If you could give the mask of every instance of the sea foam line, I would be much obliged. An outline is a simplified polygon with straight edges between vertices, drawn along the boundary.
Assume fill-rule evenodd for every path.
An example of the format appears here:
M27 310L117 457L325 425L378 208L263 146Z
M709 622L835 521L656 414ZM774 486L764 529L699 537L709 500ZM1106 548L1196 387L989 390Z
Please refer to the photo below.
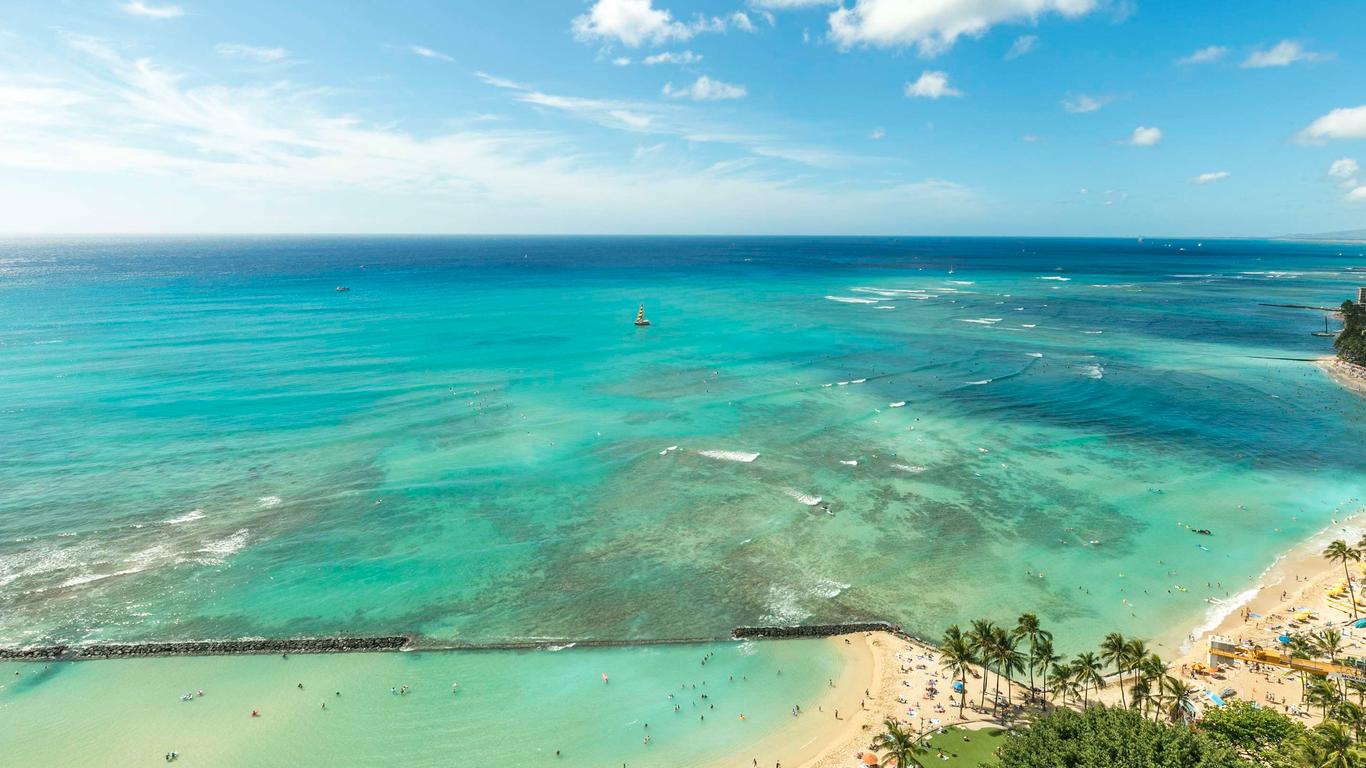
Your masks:
M699 455L710 458L721 460L737 462L748 463L755 461L760 455L758 452L748 452L728 450L718 450L711 449L696 451Z

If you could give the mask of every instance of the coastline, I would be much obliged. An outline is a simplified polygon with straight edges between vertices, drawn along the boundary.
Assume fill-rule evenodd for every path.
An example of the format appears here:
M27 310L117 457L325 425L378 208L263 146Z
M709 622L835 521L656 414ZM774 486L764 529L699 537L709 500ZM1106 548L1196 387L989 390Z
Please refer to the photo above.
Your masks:
M1325 356L1315 361L1315 365L1324 371L1336 382L1343 387L1366 397L1366 368L1343 361L1334 356Z

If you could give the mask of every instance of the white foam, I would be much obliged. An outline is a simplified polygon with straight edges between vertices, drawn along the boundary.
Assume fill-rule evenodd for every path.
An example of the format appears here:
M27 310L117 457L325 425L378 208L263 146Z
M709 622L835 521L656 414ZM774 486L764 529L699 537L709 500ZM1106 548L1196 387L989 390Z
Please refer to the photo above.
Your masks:
M1088 330L1086 331L1082 331L1083 334L1092 335L1098 335L1104 332L1100 330Z
M861 384L866 382L868 380L865 378L861 378L859 379L851 380L848 384Z
M1104 370L1102 366L1098 364L1089 364L1082 366L1081 371L1082 375L1094 379L1102 379L1104 376Z
M926 471L927 468L922 466L895 463L890 466L898 470L910 473L920 473Z
M1045 357L1043 353L1034 352L1026 353L1026 355L1032 358L1040 358Z
M755 461L760 455L758 452L749 452L726 450L702 450L697 452L700 456L721 460L748 463Z
M980 386L989 384L994 380L990 379L983 379L985 380L972 381L966 382L966 384L976 386Z
M205 518L205 513L199 509L195 509L182 515L162 521L168 525L177 525L191 522Z
M950 280L949 279L948 283L954 285L973 285L976 284L972 281Z
M897 402L891 403L887 406L890 408L900 408L906 406L906 401L899 401Z
M249 531L243 528L224 538L209 543L195 552L209 556L199 559L207 564L221 564L229 557L244 548L249 538Z
M1042 276L1038 278L1041 280L1060 281L1065 282L1071 280L1071 278L1059 276Z
M821 497L803 493L794 489L788 488L784 488L784 493L800 503L807 506L815 506L821 503L822 499Z
M877 304L882 299L873 299L858 297L847 297L826 295L828 296L823 297L827 300L843 303L860 304Z
M1002 318L979 318L977 319L960 319L961 322L980 324L990 325L1001 322Z
M858 460L840 460L839 463L843 465L850 466L858 466Z
M261 508L272 508L278 506L282 503L282 499L278 496L272 496L265 496L258 499L258 506Z
M873 308L876 310L895 310L897 307L884 305L880 305Z
M1250 603L1260 590L1260 585L1249 588L1218 604L1214 604L1206 611L1205 620L1194 628L1185 641L1181 649L1182 654L1188 651L1193 641L1206 633L1214 630L1230 615L1235 611Z
M1031 329L1037 327L1037 324L1022 324L1021 328L1022 327Z

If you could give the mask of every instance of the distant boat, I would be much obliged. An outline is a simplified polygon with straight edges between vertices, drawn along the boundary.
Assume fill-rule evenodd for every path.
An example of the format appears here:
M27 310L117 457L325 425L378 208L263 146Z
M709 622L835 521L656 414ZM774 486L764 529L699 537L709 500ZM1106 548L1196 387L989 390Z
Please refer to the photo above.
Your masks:
M637 316L634 322L635 326L640 327L650 326L650 321L644 317L644 313L643 304L641 304L638 310Z
M337 292L347 292L350 290L349 287L338 285L333 289Z

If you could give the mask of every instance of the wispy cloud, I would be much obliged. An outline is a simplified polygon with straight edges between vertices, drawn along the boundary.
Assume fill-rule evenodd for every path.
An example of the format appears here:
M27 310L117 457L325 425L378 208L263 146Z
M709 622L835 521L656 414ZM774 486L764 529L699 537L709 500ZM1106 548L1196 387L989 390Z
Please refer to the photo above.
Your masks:
M686 50L679 52L665 52L649 56L642 60L646 66L653 66L663 64L671 64L684 66L697 64L703 60L703 56L690 50Z
M1113 99L1109 96L1094 97L1083 94L1072 95L1068 94L1061 102L1064 109L1068 112L1080 114L1090 113L1098 111Z
M1177 61L1178 64L1187 65L1216 62L1224 58L1230 50L1226 46L1212 45L1197 50Z
M1312 52L1304 49L1299 42L1292 40L1285 40L1268 49L1255 50L1239 65L1243 68L1254 68L1285 67L1294 63L1314 61L1325 58L1323 54Z
M244 59L265 64L280 62L288 58L289 52L285 49L277 47L264 47L241 44L221 43L215 46L216 52L220 55L231 58Z
M742 11L733 12L728 18L697 16L694 21L686 23L676 19L669 10L654 7L653 0L595 0L591 8L571 21L571 31L578 40L586 42L618 43L634 48L647 44L659 45L667 42L687 40L700 33L717 33L726 31L728 23L746 31L753 31L753 23Z
M1333 179L1341 186L1345 188L1356 188L1357 184L1357 176L1360 169L1356 159L1344 157L1331 162L1328 172L1328 176Z
M666 83L662 90L663 95L675 98L684 98L700 101L731 100L743 98L747 93L746 88L740 85L736 85L713 79L703 75L689 85L676 87L671 83Z
M880 127L872 130L869 135L869 139L874 140L882 140L886 135L886 130Z
M1025 55L1030 52L1036 47L1038 40L1037 35L1023 35L1016 38L1003 58L1008 61L1019 57Z
M449 62L454 62L454 58L446 54L428 47L417 45L412 45L407 49L413 54L425 58Z
M1208 172L1199 174L1191 178L1191 182L1198 185L1204 185L1209 184L1223 180L1229 177L1231 173L1224 171L1218 171L1214 172Z
M179 5L150 5L142 0L130 0L119 7L128 14L157 19L168 19L183 16L184 12Z
M937 99L944 97L958 97L963 95L961 91L949 85L947 72L941 71L927 71L923 72L916 81L905 83L904 92L906 97Z

